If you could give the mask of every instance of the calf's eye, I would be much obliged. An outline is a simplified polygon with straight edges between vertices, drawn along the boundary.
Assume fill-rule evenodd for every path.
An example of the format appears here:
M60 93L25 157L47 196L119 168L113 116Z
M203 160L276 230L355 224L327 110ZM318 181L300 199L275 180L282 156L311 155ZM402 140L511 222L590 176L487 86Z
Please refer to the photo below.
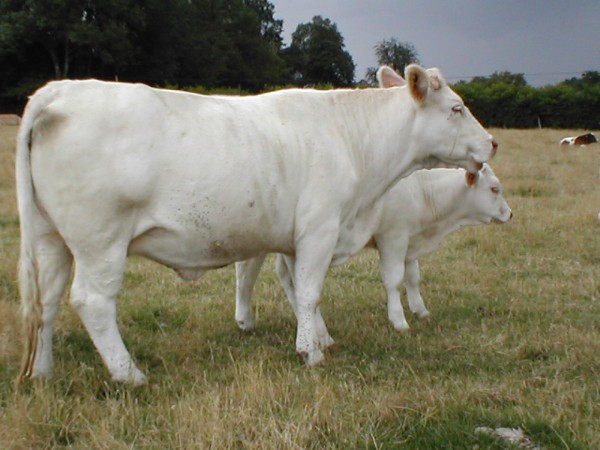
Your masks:
M493 186L489 189L495 194L498 194L500 191L499 187L495 186Z
M456 105L452 107L452 111L458 113L462 113L463 111L463 106L461 105Z

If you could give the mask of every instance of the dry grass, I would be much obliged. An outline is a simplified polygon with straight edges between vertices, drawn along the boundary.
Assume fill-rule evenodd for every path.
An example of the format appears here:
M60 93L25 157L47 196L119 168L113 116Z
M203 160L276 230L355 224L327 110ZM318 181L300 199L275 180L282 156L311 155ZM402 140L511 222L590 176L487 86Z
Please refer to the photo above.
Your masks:
M600 224L596 217L600 208L600 145L583 148L560 148L557 141L581 130L494 130L502 148L492 167L503 182L515 217L509 225L471 228L455 233L442 249L422 261L424 299L433 315L427 321L409 317L412 330L400 335L386 321L384 290L380 283L376 253L367 251L330 273L323 296L322 310L333 336L344 347L323 366L307 370L294 355L295 321L269 265L256 285L257 329L250 333L239 332L233 319L234 275L232 267L212 272L197 283L184 283L166 268L140 259L131 259L120 299L120 329L137 363L151 376L149 385L136 389L112 384L80 322L66 302L57 322L55 379L33 383L23 392L15 393L12 386L20 358L17 291L15 275L19 239L13 176L15 127L0 126L0 448L251 448L295 449L300 448L506 448L507 444L473 431L478 426L522 427L533 440L547 448L600 448L600 377Z

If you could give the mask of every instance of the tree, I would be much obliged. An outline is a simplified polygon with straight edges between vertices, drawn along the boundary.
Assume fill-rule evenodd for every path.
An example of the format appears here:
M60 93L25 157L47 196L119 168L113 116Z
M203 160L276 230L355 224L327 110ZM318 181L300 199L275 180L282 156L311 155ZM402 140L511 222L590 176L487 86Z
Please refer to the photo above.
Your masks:
M600 72L596 71L586 71L582 73L581 78L572 78L561 82L578 89L582 89L588 87L596 85L600 85Z
M134 0L0 0L0 46L16 51L25 46L39 46L45 49L51 63L54 78L64 78L70 74L72 63L75 58L82 58L90 64L92 59L99 60L102 64L112 67L115 74L134 57L132 41L137 30L143 26L143 17L142 10Z
M266 0L244 0L245 5L249 8L254 11L257 17L260 28L260 34L265 41L271 43L277 50L281 49L283 40L281 35L283 30L283 21L274 18L274 5Z
M471 82L474 83L478 83L486 86L490 86L499 83L516 86L526 86L527 84L523 73L513 73L506 71L502 71L500 72L495 72L491 75L486 77L478 76L473 78Z
M147 29L139 43L143 48L141 63L134 74L151 83L184 86L202 86L206 88L224 87L238 87L257 92L267 84L276 84L284 81L284 63L280 54L282 38L282 22L274 19L272 5L266 0L163 0L152 0L152 10L148 10Z
M418 53L413 45L408 42L401 42L396 38L385 39L377 43L374 48L377 60L378 66L386 65L391 67L401 74L404 73L406 66L412 63L419 63ZM366 80L369 84L375 84L376 78L377 67L371 67L367 69Z
M243 0L240 5L230 9L228 14L229 20L225 20L225 29L231 45L231 54L223 80L228 86L239 86L252 91L257 91L261 89L267 84L279 84L285 81L283 76L285 65L281 55L283 21L274 19L274 6L266 0Z
M461 81L455 84L454 88L464 100L474 114L485 126L530 128L537 125L539 116L539 105L535 97L535 89L527 85L522 74L512 74L508 72L500 72L488 77L475 77L469 82Z
M475 77L469 82L461 81L453 85L455 90L462 96L474 114L487 126L518 128L547 127L558 128L597 128L600 123L600 78L598 72L584 72L581 78L573 78L552 86L536 88L527 85L523 74L513 74L509 72L497 72L487 77Z
M336 24L319 16L315 16L310 23L299 24L292 36L292 41L289 47L285 50L284 55L293 73L293 81L300 85L323 83L330 83L335 87L348 86L354 84L354 77L355 65L351 56L344 48L344 40L337 28Z
M11 66L0 74L0 95L29 79L26 88L29 92L32 85L39 85L50 78L91 77L145 82L150 84L187 86L202 85L207 87L234 86L256 91L268 84L285 83L285 64L281 56L282 32L282 21L273 18L274 6L267 0L114 0L0 0L0 63Z

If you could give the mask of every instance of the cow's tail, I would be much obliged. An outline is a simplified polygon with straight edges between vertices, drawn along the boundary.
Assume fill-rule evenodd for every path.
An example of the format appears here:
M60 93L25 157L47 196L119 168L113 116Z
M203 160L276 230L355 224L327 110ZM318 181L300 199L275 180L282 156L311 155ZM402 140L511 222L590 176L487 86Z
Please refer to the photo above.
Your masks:
M16 185L21 236L20 251L20 257L18 267L18 277L24 337L25 341L23 359L20 373L16 381L18 386L23 379L31 377L37 349L38 335L42 325L42 307L38 277L39 273L36 252L36 232L41 224L47 224L47 219L39 208L37 201L33 183L30 158L30 148L33 125L46 106L50 104L57 94L57 87L51 84L41 89L32 96L25 109L22 119L17 139L16 166Z

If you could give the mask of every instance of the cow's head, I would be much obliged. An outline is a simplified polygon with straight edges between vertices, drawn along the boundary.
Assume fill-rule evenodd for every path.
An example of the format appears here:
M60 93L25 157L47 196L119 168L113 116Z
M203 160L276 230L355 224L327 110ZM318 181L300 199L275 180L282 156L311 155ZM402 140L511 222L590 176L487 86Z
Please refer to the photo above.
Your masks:
M485 224L494 223L502 224L508 221L512 218L512 212L503 195L503 187L491 168L488 164L483 164L482 168L473 178L467 171L467 183L469 186L469 190L467 194L468 213L470 218L476 223L481 223Z
M410 64L405 71L406 81L391 68L384 66L378 70L377 77L381 87L406 86L414 105L413 142L418 146L417 151L425 158L433 158L447 164L465 168L472 173L476 173L484 163L496 154L497 144L490 135L473 116L460 97L451 89L438 69L425 69L415 64Z

